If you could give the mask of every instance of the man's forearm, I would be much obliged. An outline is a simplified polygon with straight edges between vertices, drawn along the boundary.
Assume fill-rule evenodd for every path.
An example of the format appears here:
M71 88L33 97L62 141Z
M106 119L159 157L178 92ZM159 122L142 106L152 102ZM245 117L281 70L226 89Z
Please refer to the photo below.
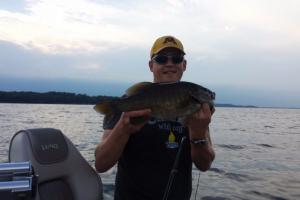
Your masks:
M205 133L206 134L200 134L202 135L201 138L196 138L199 139L206 140L206 143L201 143L197 144L191 143L191 156L192 160L196 166L196 167L202 171L205 171L209 169L215 157L215 152L214 152L210 136L208 129L207 129ZM197 135L195 134L190 134L193 135ZM192 131L191 128L190 131Z
M196 167L202 171L207 171L210 167L215 157L215 154L213 149L211 145L209 144L199 146L201 145L199 145L191 144L191 156L193 161L196 166Z
M104 172L111 168L119 159L129 139L130 135L139 131L146 123L146 121L142 123L138 124L130 124L130 118L139 117L149 117L151 110L149 109L144 109L142 110L123 112L119 120L112 130L105 130L102 138L102 142L96 147L95 154L96 159L95 164L96 169L100 172Z
M106 130L104 134L105 134L103 138L102 137L102 142L96 147L95 154L95 167L97 171L101 173L106 171L116 164L119 159L126 144L130 136L126 134L122 134L119 129L114 129L112 130Z

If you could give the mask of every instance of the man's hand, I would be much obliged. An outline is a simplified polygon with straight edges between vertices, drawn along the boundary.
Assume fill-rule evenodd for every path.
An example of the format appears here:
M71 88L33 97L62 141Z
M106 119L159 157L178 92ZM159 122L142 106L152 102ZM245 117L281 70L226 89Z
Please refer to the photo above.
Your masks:
M186 121L186 125L188 126L191 131L189 131L194 135L191 135L190 134L190 138L201 138L205 137L205 134L208 128L210 121L211 123L211 118L215 110L213 107L211 110L209 104L205 103L204 103L201 108L200 110L188 117L187 117ZM196 135L193 134L198 134Z
M147 122L148 121L144 121L140 123L132 123L132 119L135 119L140 117L143 118L149 118L150 116L151 110L149 109L145 109L141 110L124 112L123 112L118 122L115 127L117 129L121 129L123 133L127 134L131 134L136 132L140 130Z
M205 171L209 169L215 157L215 154L213 149L209 131L209 125L211 121L211 118L215 110L214 108L211 109L209 105L206 103L204 104L203 104L200 110L187 118L186 124L187 124L189 130L189 134L190 140L194 140L203 139L207 140L207 144L205 145L191 145L191 156L194 163L200 171Z

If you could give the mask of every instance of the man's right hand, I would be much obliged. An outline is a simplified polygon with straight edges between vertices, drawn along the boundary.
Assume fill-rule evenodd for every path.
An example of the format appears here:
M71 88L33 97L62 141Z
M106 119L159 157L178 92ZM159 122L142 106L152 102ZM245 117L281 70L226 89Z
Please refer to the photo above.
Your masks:
M145 119L150 117L151 110L149 109L145 109L141 110L124 112L123 112L118 122L115 127L116 129L120 129L125 134L129 134L129 135L138 131L147 123L147 120L145 120L139 123L133 123L132 119L136 119L140 118Z

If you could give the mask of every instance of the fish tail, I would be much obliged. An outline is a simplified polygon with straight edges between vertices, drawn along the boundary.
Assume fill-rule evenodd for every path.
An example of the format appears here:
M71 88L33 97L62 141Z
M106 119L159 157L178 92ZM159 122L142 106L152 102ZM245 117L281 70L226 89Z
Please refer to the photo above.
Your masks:
M114 107L113 101L106 101L98 103L94 106L94 110L95 110L100 113L104 115L111 115L116 112L116 109Z

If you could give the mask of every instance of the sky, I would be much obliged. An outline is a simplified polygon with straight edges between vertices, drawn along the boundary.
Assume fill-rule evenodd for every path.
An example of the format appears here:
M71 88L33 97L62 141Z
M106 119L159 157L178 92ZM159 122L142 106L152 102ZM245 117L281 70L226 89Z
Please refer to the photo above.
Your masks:
M54 91L60 91L80 93L91 95L121 95L123 91L133 83L144 81L152 81L152 75L148 67L150 49L155 39L163 35L172 35L180 39L184 45L188 65L182 80L193 82L204 86L216 92L216 103L231 103L241 105L251 105L273 107L300 107L300 1L296 0L161 0L141 0L137 1L129 0L118 1L114 0L0 0L0 90L9 91L35 91L39 92Z

